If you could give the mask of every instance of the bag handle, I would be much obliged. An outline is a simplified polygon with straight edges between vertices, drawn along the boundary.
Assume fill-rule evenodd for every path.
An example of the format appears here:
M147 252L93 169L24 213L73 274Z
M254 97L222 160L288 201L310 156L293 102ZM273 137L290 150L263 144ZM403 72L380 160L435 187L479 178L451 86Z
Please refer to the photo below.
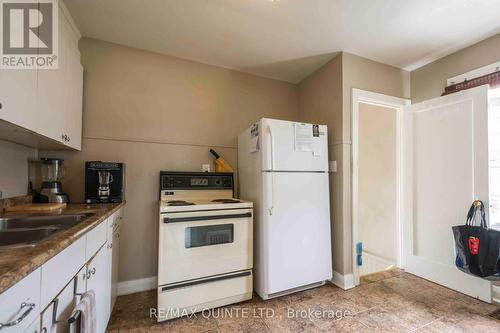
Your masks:
M481 216L481 221L480 226L486 229L488 228L488 227L485 216L484 203L480 200L475 200L471 206L468 212L467 216L466 225L473 226L475 225L475 219L477 210L479 209Z

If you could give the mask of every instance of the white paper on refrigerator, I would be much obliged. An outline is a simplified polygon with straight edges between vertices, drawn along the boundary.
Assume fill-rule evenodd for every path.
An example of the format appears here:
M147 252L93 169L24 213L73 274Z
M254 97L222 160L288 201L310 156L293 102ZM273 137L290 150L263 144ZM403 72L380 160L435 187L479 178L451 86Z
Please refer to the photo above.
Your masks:
M294 123L294 140L295 144L294 144L296 152L312 152L312 132L311 127L307 124L298 123Z

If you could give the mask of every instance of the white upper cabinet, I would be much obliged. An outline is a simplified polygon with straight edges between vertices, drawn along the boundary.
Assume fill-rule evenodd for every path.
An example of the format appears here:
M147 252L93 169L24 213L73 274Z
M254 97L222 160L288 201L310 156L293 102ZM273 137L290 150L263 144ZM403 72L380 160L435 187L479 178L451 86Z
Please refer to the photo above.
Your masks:
M38 129L36 116L34 118L34 111L36 107L37 83L37 70L24 70L0 69L0 118L8 122L37 131Z
M65 121L64 126L67 137L67 145L75 149L80 150L81 148L82 132L82 115L83 93L83 68L80 62L80 53L72 48L68 48L66 77L67 81L65 97Z
M0 69L0 118L14 127L20 127L32 133L31 135L38 139L18 142L27 145L51 145L51 147L66 147L81 150L82 116L83 75L78 46L79 34L63 3L59 0L58 15L58 69L19 70L15 69ZM17 137L10 137L6 134L0 138L15 141Z
M70 37L69 33L70 28L61 9L59 9L58 20L59 27L58 30L58 40L59 44L58 53L58 69L53 69L49 70L43 69L38 70L36 114L40 127L38 133L65 144L68 140L64 140L65 113L66 111L65 98L64 94L66 89L67 56L69 44L68 40Z

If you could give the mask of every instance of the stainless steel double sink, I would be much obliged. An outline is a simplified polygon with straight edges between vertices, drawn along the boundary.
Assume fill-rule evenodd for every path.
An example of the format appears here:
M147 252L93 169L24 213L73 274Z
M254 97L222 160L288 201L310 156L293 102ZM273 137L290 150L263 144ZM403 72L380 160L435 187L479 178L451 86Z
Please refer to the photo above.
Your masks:
M33 215L17 216L0 218L0 249L6 248L32 246L41 241L55 234L59 231L67 229L75 225L84 220L92 214L68 214L64 215Z

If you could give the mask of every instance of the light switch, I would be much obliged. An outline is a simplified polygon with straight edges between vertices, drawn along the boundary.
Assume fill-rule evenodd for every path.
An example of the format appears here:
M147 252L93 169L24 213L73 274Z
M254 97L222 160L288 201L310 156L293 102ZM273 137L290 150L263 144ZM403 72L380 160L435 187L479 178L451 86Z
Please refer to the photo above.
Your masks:
M337 161L329 161L329 172L336 173L337 171Z

